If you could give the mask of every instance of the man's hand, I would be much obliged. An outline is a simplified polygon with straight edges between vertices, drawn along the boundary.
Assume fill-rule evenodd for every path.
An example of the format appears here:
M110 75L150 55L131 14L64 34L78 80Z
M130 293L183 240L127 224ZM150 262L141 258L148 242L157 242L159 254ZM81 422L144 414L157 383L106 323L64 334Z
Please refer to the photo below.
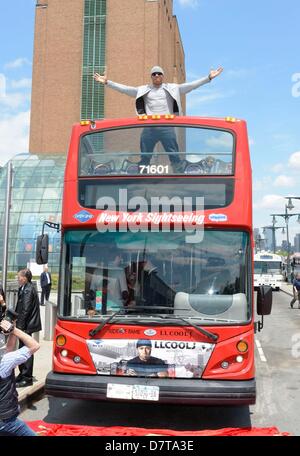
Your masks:
M106 74L102 75L101 75L97 73L96 72L93 76L93 78L94 78L96 82L98 82L102 84L107 84L107 78Z
M219 69L214 70L212 69L209 74L209 78L212 79L213 79L222 73L223 69L222 67L217 68Z

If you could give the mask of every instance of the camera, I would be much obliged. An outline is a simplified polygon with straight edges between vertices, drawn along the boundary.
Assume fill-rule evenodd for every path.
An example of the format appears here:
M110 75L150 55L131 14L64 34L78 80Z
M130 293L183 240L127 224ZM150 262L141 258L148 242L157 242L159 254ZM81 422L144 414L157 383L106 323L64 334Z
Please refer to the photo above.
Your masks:
M14 320L15 322L18 316L18 313L10 309L7 309L0 317L0 322L3 321L8 321L11 325L8 331L4 331L1 327L0 329L0 333L1 332L4 334L8 334L13 331L14 327Z

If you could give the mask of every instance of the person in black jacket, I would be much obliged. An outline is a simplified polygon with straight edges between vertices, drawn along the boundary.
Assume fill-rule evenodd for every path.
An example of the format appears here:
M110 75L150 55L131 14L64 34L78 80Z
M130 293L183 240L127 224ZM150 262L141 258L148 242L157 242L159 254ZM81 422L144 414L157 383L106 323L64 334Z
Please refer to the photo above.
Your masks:
M41 296L41 305L44 306L44 300L48 301L49 299L51 288L52 283L50 271L49 273L48 268L47 266L44 266L44 268L43 272L40 277L40 283L42 291Z
M18 272L18 280L20 287L18 291L18 299L16 307L16 311L18 315L16 326L26 333L30 335L41 330L41 323L39 301L37 292L31 281L32 279L32 274L29 269L25 269ZM33 380L33 355L23 364L19 365L20 374L16 377L17 387L24 387L32 384ZM20 348L24 345L21 340L18 347Z
M0 411L0 436L35 436L36 434L31 430L27 424L17 417L20 411L18 401L18 394L16 388L14 370L16 366L30 358L40 347L37 341L13 325L7 320L3 320L0 324ZM14 350L16 339L22 340L23 348ZM5 345L5 334L10 334Z

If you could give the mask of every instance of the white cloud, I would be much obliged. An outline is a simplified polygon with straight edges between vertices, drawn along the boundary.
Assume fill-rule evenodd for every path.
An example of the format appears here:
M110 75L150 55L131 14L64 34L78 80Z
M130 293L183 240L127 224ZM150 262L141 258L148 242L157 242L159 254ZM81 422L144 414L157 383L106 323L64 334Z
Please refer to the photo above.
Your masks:
M14 116L9 116L2 120L0 120L0 135L1 139L0 146L0 165L2 166L10 159L16 154L21 153L28 152L29 138L30 110L26 112L21 112Z
M296 169L300 169L300 151L293 153L290 157L288 162L288 166L291 168Z
M223 132L225 133L223 133L217 137L212 135L212 136L205 141L206 145L210 147L216 148L218 147L227 151L231 148L232 148L232 137L230 134Z
M296 183L295 179L292 177L284 175L279 175L275 180L273 184L276 187L293 187Z
M237 78L235 79L242 78L248 78L250 74L252 74L254 70L246 69L240 68L242 69L233 69L225 70L224 72L224 76L226 76L230 78Z
M269 194L262 197L259 202L253 204L254 209L261 209L278 210L282 210L286 201L283 196L274 194Z
M278 173L283 171L285 166L281 163L278 163L270 167L270 170L275 173Z
M1 115L4 110L5 113L13 111L22 109L23 108L27 105L30 100L30 93L12 92L14 93L6 93L6 95L5 96L0 98L0 113Z
M4 74L0 73L0 99L5 97L6 93L6 78Z
M11 81L10 86L14 89L31 89L32 81L30 78L22 78L24 79L16 80Z
M254 180L253 185L253 191L260 192L269 189L271 184L272 184L272 180L270 176L265 176L260 180Z
M204 91L203 89L202 94L199 94L195 93L194 95L187 98L187 112L191 109L195 110L196 108L201 107L202 107L202 105L210 103L216 100L232 97L233 96L235 92L234 91L230 91L226 93L224 92L220 92L216 91L212 92Z
M5 69L14 69L19 68L25 65L31 65L31 62L26 58L18 58L13 61L9 62L4 65Z
M199 6L199 0L178 0L178 3L183 7L191 7L195 8L195 7Z

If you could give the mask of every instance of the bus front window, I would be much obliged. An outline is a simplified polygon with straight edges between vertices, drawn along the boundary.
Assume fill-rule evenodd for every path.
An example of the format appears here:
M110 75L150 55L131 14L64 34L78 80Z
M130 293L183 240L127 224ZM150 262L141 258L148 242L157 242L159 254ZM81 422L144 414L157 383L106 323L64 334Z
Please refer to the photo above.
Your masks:
M202 242L189 244L186 239L186 233L163 232L135 233L100 233L96 231L69 231L64 234L63 269L66 273L61 286L60 314L65 317L78 318L99 318L103 315L109 315L119 310L136 317L163 314L193 318L211 322L212 319L222 322L248 321L250 317L250 259L249 238L246 233L238 231L205 230Z

